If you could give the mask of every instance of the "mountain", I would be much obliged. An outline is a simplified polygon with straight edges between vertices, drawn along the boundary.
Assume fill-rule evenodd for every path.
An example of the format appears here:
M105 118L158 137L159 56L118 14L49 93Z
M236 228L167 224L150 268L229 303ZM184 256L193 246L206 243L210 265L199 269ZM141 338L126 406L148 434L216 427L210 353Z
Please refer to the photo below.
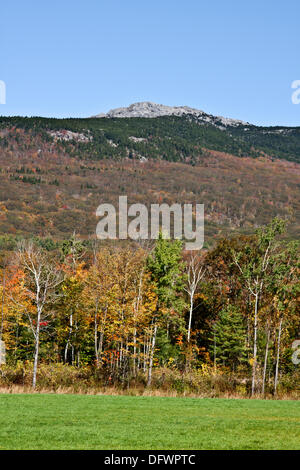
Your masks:
M134 117L139 118L153 118L165 116L185 116L189 115L194 117L199 123L216 125L214 126L221 128L231 126L249 125L249 123L229 118L225 118L220 116L214 116L197 109L186 106L179 106L173 107L151 102L140 102L129 105L129 107L123 107L110 110L107 114L102 113L93 117L122 118L130 118Z
M192 139L198 144L201 139L203 146L215 150L224 150L239 156L249 156L256 157L261 154L268 155L275 158L280 158L292 161L300 162L300 127L272 126L257 126L240 120L218 116L211 115L203 111L186 106L167 106L150 102L138 102L126 107L113 109L106 113L99 114L93 117L103 120L111 119L115 122L118 118L134 120L137 124L136 118L142 120L144 126L149 128L149 132L154 127L152 123L145 124L144 119L151 121L156 119L177 118L181 118L181 122L182 128L186 129L186 125L185 121L189 123L190 131L193 129L193 135ZM179 136L183 133L175 124L174 129L179 130ZM198 126L198 140L196 136L195 124ZM217 131L223 131L223 136L218 132L213 132L213 128ZM191 139L191 134L188 130L188 139Z
M32 235L57 239L68 237L74 230L84 238L94 237L97 220L95 212L99 204L106 202L117 204L119 195L128 195L128 203L205 203L205 238L207 243L226 234L249 233L259 225L267 223L276 215L291 218L289 237L298 239L300 230L300 127L260 127L234 120L214 116L186 107L170 107L148 103L138 103L125 108L110 111L106 116L82 119L54 119L38 117L0 117L0 247L19 237Z
M14 117L0 117L0 137L4 146L6 133L16 129L24 129L32 133L40 133L44 139L52 139L58 145L63 143L68 152L81 158L100 159L111 158L115 159L132 158L142 158L182 162L196 164L200 157L208 150L224 152L240 157L281 159L300 163L300 127L261 127L238 120L211 115L195 109L186 107L170 107L147 102L134 104L126 108L120 108L94 118L78 119L53 119L36 117L32 118Z

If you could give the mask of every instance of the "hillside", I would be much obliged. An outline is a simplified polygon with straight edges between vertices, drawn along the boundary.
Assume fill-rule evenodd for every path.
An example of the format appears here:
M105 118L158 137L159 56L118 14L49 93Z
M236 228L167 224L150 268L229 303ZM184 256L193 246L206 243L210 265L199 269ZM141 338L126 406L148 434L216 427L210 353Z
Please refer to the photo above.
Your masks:
M97 222L95 211L99 204L105 202L117 202L119 195L127 194L129 203L182 202L204 203L206 214L206 241L210 242L216 237L237 231L248 232L258 225L266 223L274 216L292 217L293 221L289 228L289 235L295 238L299 234L300 222L300 173L299 154L294 153L290 161L273 158L252 148L251 144L238 139L234 141L223 131L213 126L200 126L188 117L169 116L156 118L105 118L61 120L41 118L0 118L0 235L27 236L34 234L43 237L49 236L59 239L69 236L74 230L85 238L94 236ZM233 132L237 135L241 132L238 125ZM255 133L249 134L249 139L255 138ZM275 134L282 139L284 134ZM300 144L295 138L295 146ZM246 146L252 149L247 153Z
M9 146L9 141L14 129L22 129L33 137L39 136L43 142L54 143L56 148L60 148L70 155L93 160L135 158L145 157L150 159L185 162L196 164L207 149L224 152L240 157L249 157L256 158L267 155L274 159L283 159L300 163L300 127L289 128L285 127L259 127L232 119L209 115L201 111L194 111L190 108L171 108L168 115L161 115L154 112L155 117L149 118L149 112L138 112L133 108L132 117L128 117L132 112L116 110L101 117L82 119L52 119L46 118L0 117L0 149ZM161 113L167 112L159 108Z

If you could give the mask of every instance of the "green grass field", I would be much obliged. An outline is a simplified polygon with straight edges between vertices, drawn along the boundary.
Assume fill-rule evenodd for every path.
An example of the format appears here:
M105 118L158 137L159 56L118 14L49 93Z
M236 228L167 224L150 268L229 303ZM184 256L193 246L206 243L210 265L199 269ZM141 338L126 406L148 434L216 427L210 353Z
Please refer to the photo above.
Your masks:
M147 397L32 394L0 394L0 449L136 449L157 450L168 449L172 450L203 449L300 449L300 404L296 401L276 401Z

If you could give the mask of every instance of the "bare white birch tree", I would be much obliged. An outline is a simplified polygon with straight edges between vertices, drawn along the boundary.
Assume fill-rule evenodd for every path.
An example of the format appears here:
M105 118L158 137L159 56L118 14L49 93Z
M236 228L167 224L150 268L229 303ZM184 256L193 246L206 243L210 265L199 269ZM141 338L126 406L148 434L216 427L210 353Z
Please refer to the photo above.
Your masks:
M57 297L57 288L62 281L62 274L53 262L50 261L46 253L40 248L36 246L31 242L23 242L18 246L17 257L19 262L26 275L25 289L35 308L34 319L31 312L27 311L28 318L30 327L34 337L35 348L34 349L34 361L32 387L36 387L37 368L38 364L41 327L46 324L50 314L49 309Z
M282 329L282 325L283 319L282 317L280 318L279 327L277 340L277 344L276 363L275 370L274 389L274 393L276 396L278 384L279 364L280 354L280 348Z
M6 287L6 265L4 262L2 269L2 284L1 288L2 292L1 295L1 315L0 334L0 342L1 344L3 334L4 324L4 307L5 303Z
M190 342L191 330L192 319L194 304L194 299L197 288L200 282L203 278L205 274L205 268L203 265L203 260L198 253L194 255L192 252L189 256L186 266L186 272L187 278L186 285L184 288L187 293L189 297L189 315L187 341Z

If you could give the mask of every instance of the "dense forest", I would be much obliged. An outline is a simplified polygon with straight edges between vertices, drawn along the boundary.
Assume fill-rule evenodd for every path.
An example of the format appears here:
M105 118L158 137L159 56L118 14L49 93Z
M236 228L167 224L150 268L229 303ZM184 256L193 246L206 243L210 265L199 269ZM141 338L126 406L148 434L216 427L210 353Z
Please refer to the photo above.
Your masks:
M62 242L43 244L36 240L20 240L14 251L1 251L1 320L0 335L6 346L6 365L2 365L0 382L4 387L24 386L55 390L68 389L86 391L114 387L126 390L156 389L207 396L223 396L227 394L242 396L258 395L299 397L299 377L298 355L295 340L299 339L299 271L299 244L285 240L286 221L275 217L271 223L256 230L254 234L221 239L212 248L198 252L184 252L181 241L173 241L160 236L156 242L125 245L106 245L99 241L84 242L75 235Z
M174 135L164 141L169 147L164 150L159 137L156 144L146 143L134 127L134 121L128 120L132 127L128 132L131 137L128 142L133 147L124 147L124 158L120 158L117 137L104 138L102 150L95 150L95 157L91 158L85 153L86 146L93 145L84 134L61 130L52 135L31 128L33 120L28 120L28 129L17 127L0 129L0 247L20 238L33 236L62 240L75 230L83 239L94 236L97 223L96 210L100 203L117 204L119 195L128 195L128 203L203 203L205 207L205 242L211 245L215 239L233 233L249 234L258 226L267 223L276 216L290 219L288 234L290 238L297 238L300 228L300 167L298 163L262 156L255 158L248 156L240 157L219 151L193 147L192 138L186 139L185 161L167 161L175 158L181 160L183 153ZM108 126L113 126L113 119L93 120L97 123L103 121ZM168 130L164 128L160 130L161 135ZM159 121L151 119L146 120L154 123ZM151 148L155 150L155 155L150 152ZM127 120L119 119L122 124ZM198 125L196 129L203 129Z
M278 159L283 159L300 163L300 127L289 128L285 127L260 127L252 125L226 126L217 126L207 123L201 123L192 115L185 116L166 116L155 118L121 118L55 119L36 117L31 118L21 117L0 117L0 145L4 147L10 144L6 132L11 129L22 129L26 132L35 136L39 135L43 141L55 141L57 145L70 155L85 159L100 160L108 158L122 159L126 157L133 158L142 157L161 160L189 162L194 165L205 150L220 151L241 157L249 156L255 158L265 155ZM68 130L71 134L67 135Z
M94 118L86 119L0 118L0 291L1 313L0 340L5 342L6 362L0 369L0 385L4 387L33 387L48 390L96 391L108 388L143 394L145 390L202 396L256 396L299 397L299 374L297 340L299 336L299 253L300 208L299 128L261 128L249 125L220 127L197 122L192 116L178 117L170 116L157 118ZM181 242L159 238L155 243L127 242L109 243L96 240L96 209L102 202L117 205L119 195L127 195L129 203L203 203L205 208L205 246L200 252L185 252Z

